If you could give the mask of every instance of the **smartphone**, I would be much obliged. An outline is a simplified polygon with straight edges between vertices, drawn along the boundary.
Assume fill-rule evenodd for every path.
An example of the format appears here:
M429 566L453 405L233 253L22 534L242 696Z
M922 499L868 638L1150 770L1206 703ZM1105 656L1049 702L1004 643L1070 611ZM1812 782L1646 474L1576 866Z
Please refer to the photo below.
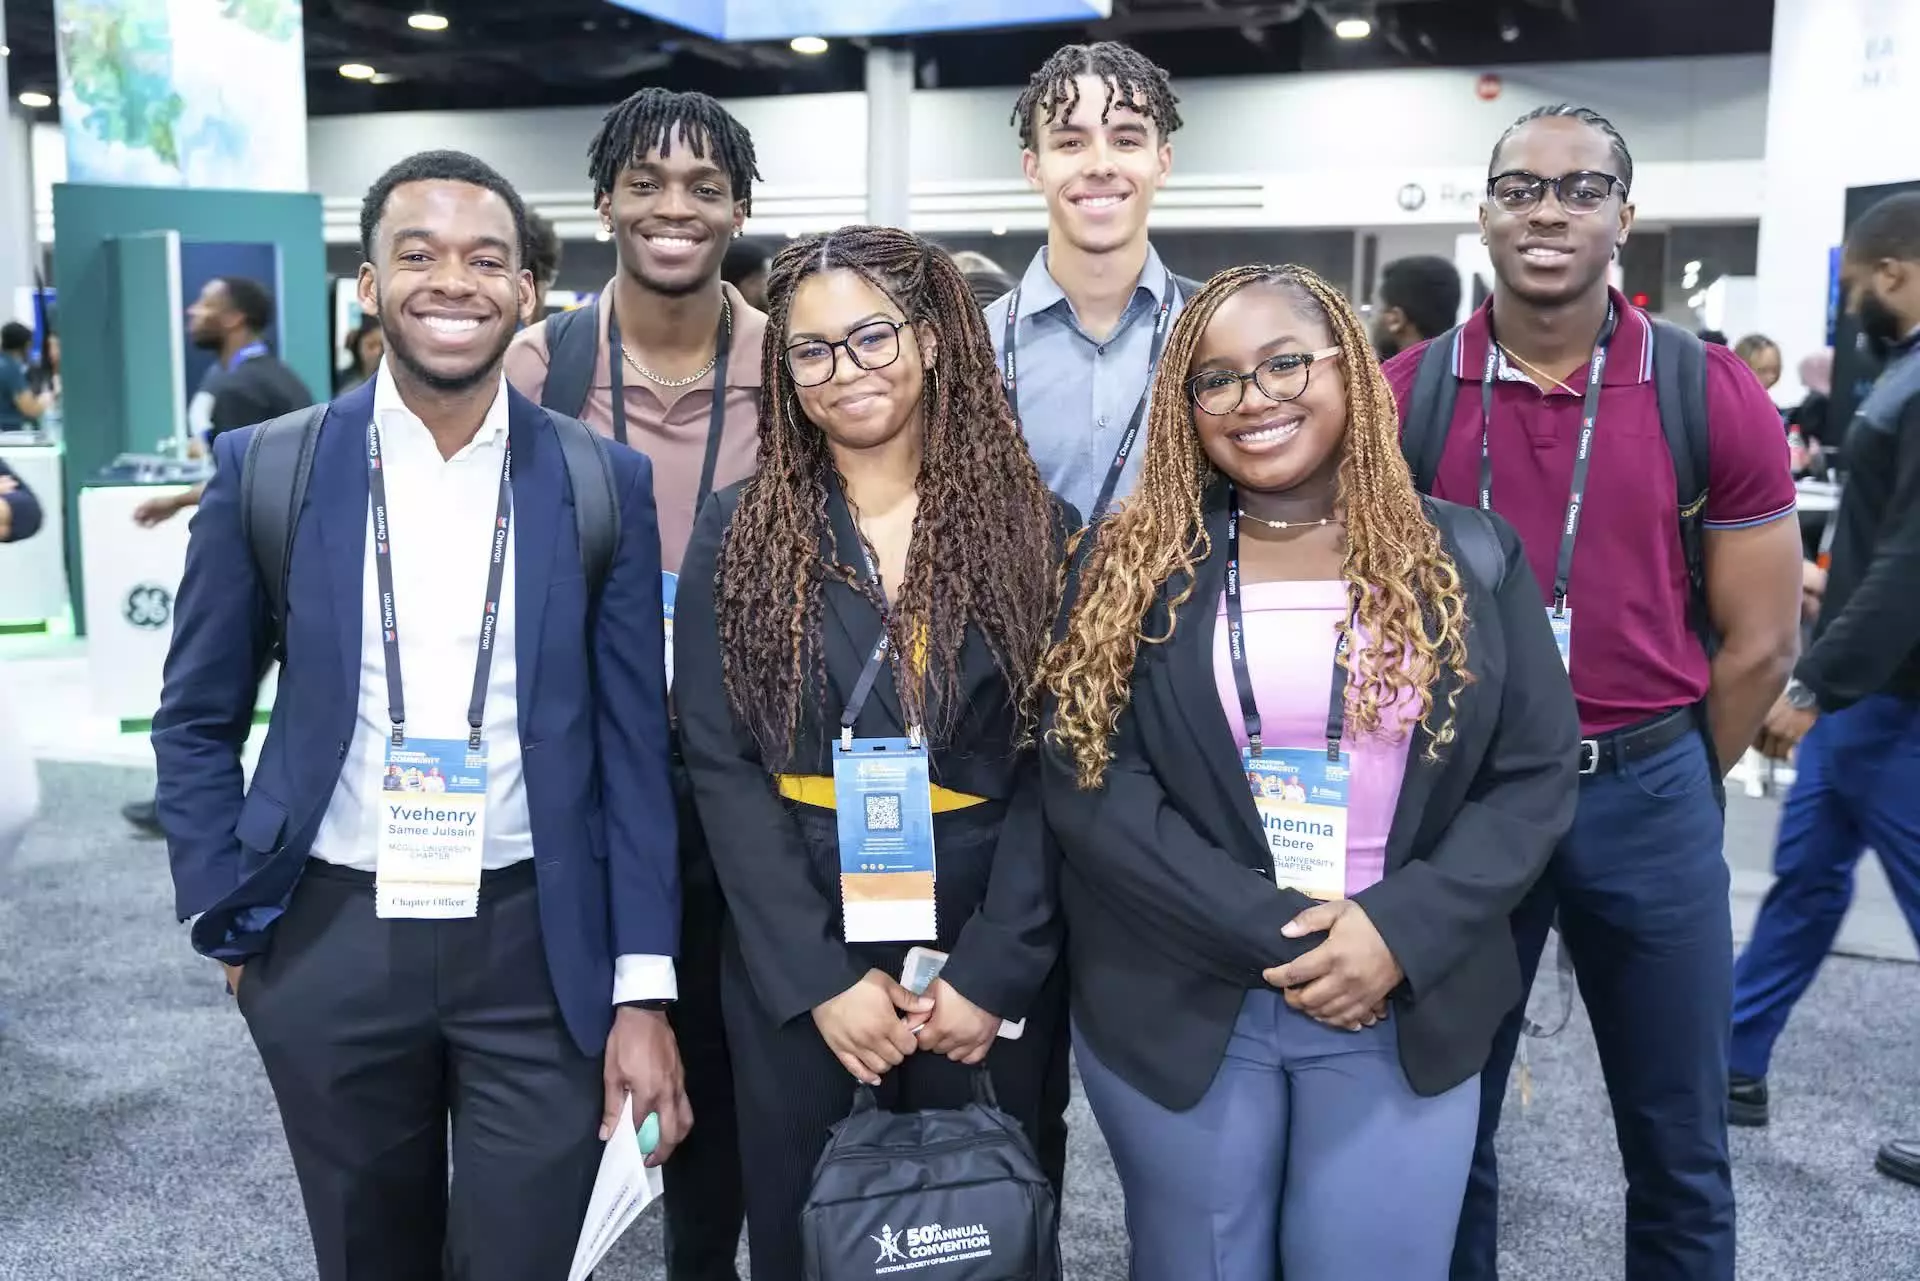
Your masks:
M907 952L900 979L901 985L917 995L924 994L939 974L948 958L947 952L916 945ZM1024 1034L1025 1019L1018 1022L1002 1021L997 1033L1001 1039L1018 1040Z

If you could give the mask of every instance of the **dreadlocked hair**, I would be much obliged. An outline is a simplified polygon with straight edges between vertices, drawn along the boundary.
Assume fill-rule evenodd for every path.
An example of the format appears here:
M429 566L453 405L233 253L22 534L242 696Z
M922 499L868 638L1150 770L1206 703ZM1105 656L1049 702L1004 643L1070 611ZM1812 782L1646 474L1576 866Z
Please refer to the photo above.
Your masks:
M1494 148L1489 165L1490 177L1498 166L1500 153L1512 135L1528 124L1544 119L1572 119L1596 129L1607 139L1619 172L1623 192L1631 192L1633 177L1633 162L1624 138L1610 120L1588 107L1562 103L1540 106L1519 117L1501 136Z
M676 127L697 158L705 159L710 155L729 178L733 197L751 214L752 183L759 178L753 140L748 130L719 103L705 94L652 87L640 90L608 112L589 146L589 173L594 186L595 202L612 191L621 170L657 150L662 157L670 155Z
M1162 142L1183 125L1168 73L1139 52L1119 42L1105 41L1087 45L1067 45L1056 51L1030 79L1014 108L1012 122L1017 126L1023 148L1033 150L1041 123L1070 117L1079 105L1080 94L1076 76L1096 75L1105 82L1107 95L1101 118L1104 125L1116 106L1128 107L1152 121Z
M1351 606L1346 623L1347 718L1360 734L1382 733L1382 712L1410 690L1417 697L1420 723L1431 733L1430 757L1453 739L1458 688L1439 718L1431 691L1443 668L1467 684L1463 581L1424 511L1399 447L1397 408L1366 331L1346 297L1304 266L1246 266L1217 274L1186 306L1173 328L1153 388L1140 485L1101 530L1083 568L1067 632L1044 661L1039 684L1058 701L1048 741L1072 754L1080 787L1098 788L1112 758L1111 741L1128 698L1139 645L1171 641L1181 608L1192 595L1196 566L1213 551L1203 520L1203 497L1217 476L1195 430L1185 384L1203 334L1223 301L1248 286L1274 287L1326 322L1338 343L1347 399L1345 450L1338 471L1337 505L1345 514L1349 542L1343 568ZM1179 575L1186 583L1167 603L1165 630L1150 634L1147 617L1162 586Z
M715 584L724 680L732 709L771 769L795 758L804 711L827 689L821 623L823 586L832 578L865 593L887 620L894 654L913 656L898 665L900 699L907 718L940 741L964 707L957 680L958 660L968 627L982 636L1024 716L1058 602L1056 509L1000 389L986 322L964 278L944 252L904 230L854 225L797 239L775 258L768 279L768 340L764 347L757 472L745 487L719 554ZM840 483L825 434L803 415L783 355L795 291L807 277L850 269L889 299L913 325L901 338L937 355L927 366L920 407L924 436L917 511L903 580L889 609L876 590L841 564L854 550L834 547L827 517L829 487Z

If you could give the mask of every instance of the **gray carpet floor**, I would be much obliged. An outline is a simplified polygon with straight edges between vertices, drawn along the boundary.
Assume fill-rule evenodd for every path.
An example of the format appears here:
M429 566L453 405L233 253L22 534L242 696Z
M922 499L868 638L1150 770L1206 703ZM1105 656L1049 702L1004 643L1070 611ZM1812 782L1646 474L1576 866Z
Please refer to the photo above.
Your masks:
M151 785L140 773L85 766L45 766L46 816L0 884L0 1005L12 1018L0 1041L0 1277L8 1281L203 1281L280 1281L314 1276L298 1198L270 1094L243 1027L211 966L192 957L182 928L173 923L163 848L125 834L116 807ZM1775 1061L1776 1123L1766 1132L1735 1132L1741 1219L1741 1281L1908 1281L1920 1275L1920 1191L1880 1178L1870 1167L1879 1140L1920 1128L1920 969L1897 962L1833 958L1798 1012ZM1592 1041L1578 1011L1563 1035L1531 1046L1533 1097L1524 1111L1515 1102L1502 1136L1505 1173L1504 1276L1521 1281L1595 1281L1621 1277L1621 1183ZM1118 1189L1091 1116L1077 1103L1063 1245L1072 1281L1124 1278L1125 1246ZM649 1214L616 1250L602 1281L651 1281L660 1277L657 1215Z

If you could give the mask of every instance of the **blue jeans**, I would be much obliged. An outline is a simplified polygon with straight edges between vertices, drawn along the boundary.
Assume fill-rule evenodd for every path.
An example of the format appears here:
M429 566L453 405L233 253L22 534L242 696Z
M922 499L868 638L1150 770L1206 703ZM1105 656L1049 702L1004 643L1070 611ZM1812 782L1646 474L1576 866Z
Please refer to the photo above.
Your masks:
M1650 758L1583 780L1575 824L1542 879L1511 919L1525 986L1530 987L1555 911L1594 1032L1627 1181L1625 1275L1633 1281L1734 1281L1735 1217L1726 1123L1732 955L1728 868L1722 855L1724 821L1704 740L1690 735ZM1480 1133L1453 1261L1453 1281L1496 1281L1498 1185L1494 1140L1524 1014L1524 1001L1503 1024L1483 1075Z
M1854 870L1866 846L1876 850L1902 912L1920 940L1920 703L1881 694L1817 720L1796 754L1796 780L1781 815L1774 857L1775 880L1762 905L1750 943L1736 966L1730 1068L1748 1077L1765 1077L1776 1039L1831 948L1852 897Z
M1479 1094L1473 1079L1431 1099L1415 1096L1402 1073L1392 1019L1356 1033L1330 1029L1287 1007L1278 992L1249 991L1215 1081L1197 1105L1181 1113L1163 1108L1104 1067L1075 1030L1074 1047L1085 1091L1111 1152L1124 1190L1134 1281L1274 1281L1283 1271L1287 1281L1442 1281L1473 1146Z

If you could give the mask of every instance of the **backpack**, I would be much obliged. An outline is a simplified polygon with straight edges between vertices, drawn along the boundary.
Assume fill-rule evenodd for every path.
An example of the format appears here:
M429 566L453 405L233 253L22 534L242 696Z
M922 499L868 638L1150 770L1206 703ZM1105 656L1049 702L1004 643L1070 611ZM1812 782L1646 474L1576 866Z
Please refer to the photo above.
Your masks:
M1719 649L1707 609L1703 541L1703 520L1710 468L1704 344L1697 336L1671 323L1650 317L1653 328L1653 370L1661 422L1674 470L1680 539L1689 584L1688 623L1710 657ZM1402 449L1420 493L1431 493L1451 425L1459 381L1452 374L1460 326L1431 341L1422 355L1403 416Z
M835 1125L814 1171L812 1187L801 1214L802 1272L805 1281L874 1281L877 1276L929 1272L944 1281L1058 1281L1060 1277L1054 1193L1021 1126L998 1108L986 1071L973 1072L974 1100L964 1108L901 1113L882 1110L871 1088L858 1086L851 1115Z
M255 428L244 458L241 482L241 518L261 582L265 585L269 601L273 659L285 663L287 590L292 540L304 500L320 430L330 407L322 403L276 418ZM610 458L599 436L574 418L549 412L570 479L590 610L597 602L620 537L620 510Z
M544 320L549 363L540 403L542 407L578 419L584 410L591 386L598 354L599 300L597 294L591 303L574 309L550 314Z

